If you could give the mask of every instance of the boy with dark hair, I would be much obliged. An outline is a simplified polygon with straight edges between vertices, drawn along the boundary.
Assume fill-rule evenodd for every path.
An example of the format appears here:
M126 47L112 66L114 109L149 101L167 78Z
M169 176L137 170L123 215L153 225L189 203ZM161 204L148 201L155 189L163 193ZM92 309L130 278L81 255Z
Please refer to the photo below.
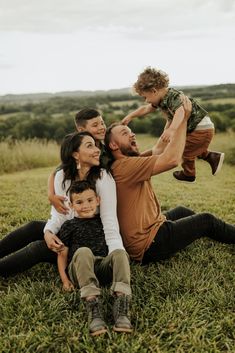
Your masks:
M81 297L85 300L88 315L90 335L95 336L107 332L107 327L104 321L99 298L101 293L99 283L106 284L112 281L111 291L115 297L113 312L115 324L113 330L119 332L132 332L132 326L128 317L129 311L129 304L131 295L129 262L127 253L122 249L113 250L108 256L108 252L102 223L100 217L95 213L99 204L99 198L96 193L95 187L86 181L77 181L72 184L70 190L70 206L75 211L76 217L65 222L62 226L60 232L60 237L66 248L58 254L58 267L64 290L72 290L76 284L80 289ZM66 269L68 269L68 276L66 270Z
M133 87L138 94L143 97L148 104L140 107L126 116L121 122L126 125L135 117L145 116L159 108L166 117L166 123L163 134L161 135L157 149L152 149L152 154L158 154L162 153L166 145L170 141L182 122L184 117L184 113L182 106L181 92L173 88L169 88L169 78L167 74L160 70L148 67L139 75ZM224 153L207 151L214 134L214 125L207 114L207 111L198 104L194 99L190 98L192 105L192 110L187 125L187 133L186 142L183 154L182 170L173 172L173 176L179 181L194 182L196 178L195 159L198 158L205 160L210 164L212 174L215 175L220 171L224 158Z
M75 120L74 118L76 128L78 132L85 131L87 131L92 134L95 140L99 143L103 141L105 136L106 128L104 121L101 115L97 110L90 108L85 108L81 110L75 115Z

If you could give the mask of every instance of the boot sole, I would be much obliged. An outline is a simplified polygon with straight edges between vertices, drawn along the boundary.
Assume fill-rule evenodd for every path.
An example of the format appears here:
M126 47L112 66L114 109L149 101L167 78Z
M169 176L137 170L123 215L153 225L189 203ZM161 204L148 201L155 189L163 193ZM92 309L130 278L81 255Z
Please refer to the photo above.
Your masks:
M220 160L218 164L217 168L213 175L213 176L217 175L220 170L221 170L223 163L225 155L224 153L221 153Z
M113 331L117 332L121 332L126 333L124 332L128 333L132 333L133 331L133 329L131 328L124 328L113 326Z
M108 330L104 328L105 329L101 329L94 332L91 332L90 335L94 337L94 336L98 336L107 332L108 332Z
M196 183L196 180L192 181L182 180L178 180L180 179L175 178L176 181L182 183L192 184Z

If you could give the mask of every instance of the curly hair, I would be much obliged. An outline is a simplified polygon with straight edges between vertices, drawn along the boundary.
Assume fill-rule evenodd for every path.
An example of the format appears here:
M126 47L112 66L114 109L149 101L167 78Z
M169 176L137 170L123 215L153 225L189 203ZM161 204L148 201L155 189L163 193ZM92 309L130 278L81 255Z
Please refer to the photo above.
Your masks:
M134 89L136 93L140 94L145 91L150 91L153 89L160 89L168 87L169 83L169 78L167 74L165 72L155 68L147 67L143 72L139 74L138 79L133 86L133 90Z

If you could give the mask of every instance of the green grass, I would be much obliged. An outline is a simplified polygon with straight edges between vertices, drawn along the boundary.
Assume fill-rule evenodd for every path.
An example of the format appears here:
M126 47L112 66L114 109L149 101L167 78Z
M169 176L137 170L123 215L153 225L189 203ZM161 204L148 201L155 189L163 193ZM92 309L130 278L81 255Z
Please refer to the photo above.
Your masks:
M47 141L35 139L30 140L20 141L6 140L0 142L0 174L41 167L45 167L54 165L59 163L59 147L57 143L53 141Z
M229 98L220 98L212 99L204 101L203 102L207 104L208 103L217 105L218 104L235 104L235 98L231 98L227 97Z
M110 330L110 334L94 339L88 336L84 308L79 298L79 293L65 294L61 291L61 285L56 269L50 264L40 264L25 273L7 279L0 279L0 352L40 352L86 352L99 353L104 352L125 353L130 352L151 353L206 353L235 352L235 305L234 286L235 280L234 245L214 243L207 238L196 242L167 261L144 267L131 263L133 296L132 307L132 320L135 329L133 335L125 335L114 333ZM190 207L199 212L207 210L231 223L235 223L235 168L225 164L220 174L212 178L208 165L202 161L197 161L197 182L191 185L178 183L172 177L172 171L153 177L154 188L164 210L180 204ZM1 192L0 217L1 224L0 237L5 236L8 232L33 219L47 219L50 208L47 201L47 178L52 168L41 168L0 176L0 188ZM104 289L104 305L106 318L111 329L112 325L110 313L112 305L108 289ZM141 145L148 146L154 139L144 136L140 136Z

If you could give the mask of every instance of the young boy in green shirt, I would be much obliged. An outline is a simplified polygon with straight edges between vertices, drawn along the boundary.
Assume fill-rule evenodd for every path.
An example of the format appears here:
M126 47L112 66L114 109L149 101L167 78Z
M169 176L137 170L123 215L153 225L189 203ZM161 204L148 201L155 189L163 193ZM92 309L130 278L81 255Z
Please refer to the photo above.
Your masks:
M175 132L183 121L184 111L181 98L182 92L168 86L169 82L169 78L167 74L160 70L148 67L138 76L138 79L134 85L134 89L148 104L140 107L126 116L122 121L123 124L128 124L133 118L143 116L155 111L158 107L162 111L166 118L166 124L157 146L151 153L156 154L162 153L167 144L171 139ZM182 158L183 159L182 166L183 170L174 172L173 175L178 181L194 182L196 178L195 159L198 158L205 160L210 164L213 175L216 175L220 170L222 166L224 158L224 153L208 151L208 147L214 135L214 125L207 114L207 111L198 104L194 99L190 98L192 105L192 109L191 114L188 120L187 129L187 134L185 147Z

